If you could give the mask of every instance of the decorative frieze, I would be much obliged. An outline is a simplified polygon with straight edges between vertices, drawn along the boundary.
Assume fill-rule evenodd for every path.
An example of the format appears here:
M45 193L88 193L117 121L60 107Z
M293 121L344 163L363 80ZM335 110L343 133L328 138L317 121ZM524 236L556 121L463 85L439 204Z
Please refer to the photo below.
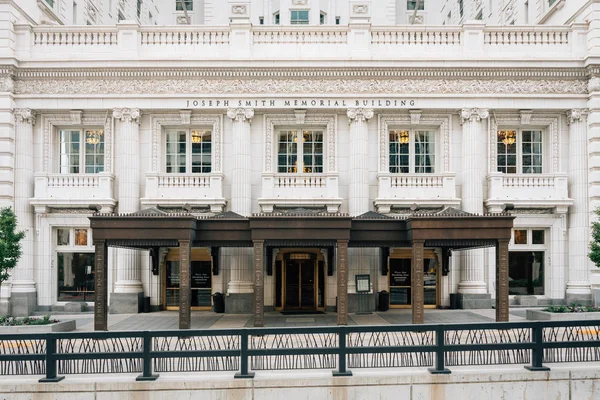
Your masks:
M65 79L55 80L47 78L28 79L15 82L15 94L63 94L68 95L87 94L216 94L283 94L287 95L311 93L332 94L463 94L588 94L588 85L586 80L547 79L479 79L472 80L452 79L361 79L356 77L344 79L292 79L288 78L276 79L271 78L265 79L158 79L154 76L146 79L120 79L116 77L109 79Z

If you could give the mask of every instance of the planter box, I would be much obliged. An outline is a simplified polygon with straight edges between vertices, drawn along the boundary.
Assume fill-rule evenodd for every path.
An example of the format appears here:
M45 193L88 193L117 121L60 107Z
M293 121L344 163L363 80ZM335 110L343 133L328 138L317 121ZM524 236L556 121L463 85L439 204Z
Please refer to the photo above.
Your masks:
M66 321L61 321L56 323L45 325L32 325L10 326L0 326L0 334L7 334L30 333L42 333L61 332L65 332L72 331L76 329L76 320L68 320Z
M574 313L553 313L545 311L537 310L526 310L526 316L527 320L544 321L558 321L581 320L600 320L600 312Z

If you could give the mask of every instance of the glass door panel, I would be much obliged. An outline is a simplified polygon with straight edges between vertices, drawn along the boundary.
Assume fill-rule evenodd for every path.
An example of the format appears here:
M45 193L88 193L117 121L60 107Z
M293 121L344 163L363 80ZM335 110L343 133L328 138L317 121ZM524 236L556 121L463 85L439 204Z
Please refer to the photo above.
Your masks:
M179 261L167 261L166 266L166 307L179 307L179 292L180 270L180 265Z
M400 259L396 258L389 258L389 272L390 294L390 305L404 306L411 305L411 259L405 258Z
M192 292L191 305L193 307L211 307L211 276L212 274L210 261L191 261L191 288Z
M315 280L314 261L308 260L301 263L301 308L314 309L315 305Z
M290 261L286 263L285 284L285 308L300 308L300 283L299 279L300 269L299 263L296 261Z

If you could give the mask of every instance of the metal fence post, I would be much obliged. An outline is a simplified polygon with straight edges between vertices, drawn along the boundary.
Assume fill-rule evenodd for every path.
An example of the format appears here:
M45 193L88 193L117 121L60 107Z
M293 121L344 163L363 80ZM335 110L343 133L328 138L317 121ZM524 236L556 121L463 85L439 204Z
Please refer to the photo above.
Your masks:
M247 329L243 329L240 335L240 371L233 376L236 378L253 378L256 374L253 372L249 372L249 368L248 341L249 335Z
M137 376L135 381L152 381L156 380L159 376L158 374L152 374L152 359L151 355L152 345L152 337L150 331L143 332L143 351L142 362L143 360L142 375Z
M56 357L57 341L56 337L49 333L46 339L46 377L39 380L39 382L43 383L50 382L58 382L64 379L64 376L57 376L57 361Z
M543 341L543 327L540 323L536 323L532 327L532 333L533 345L531 358L532 360L532 366L525 366L525 369L532 371L550 371L550 368L543 366L543 354L544 350Z
M433 368L428 368L428 371L432 374L450 374L451 372L449 369L445 368L445 330L443 325L440 325L435 328L436 338L436 346L434 366Z
M333 372L333 376L352 376L352 372L347 369L346 361L347 351L346 349L347 329L345 326L338 326L338 370Z

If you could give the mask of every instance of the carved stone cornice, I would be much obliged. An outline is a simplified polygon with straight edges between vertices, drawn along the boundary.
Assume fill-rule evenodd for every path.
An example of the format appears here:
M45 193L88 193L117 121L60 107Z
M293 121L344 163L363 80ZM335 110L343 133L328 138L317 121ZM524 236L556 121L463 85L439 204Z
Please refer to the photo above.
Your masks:
M114 118L123 122L132 122L140 124L141 120L141 113L139 109L125 108L117 108L113 110L113 118Z
M588 109L572 109L567 111L567 124L570 125L577 122L585 122L587 118L588 113Z
M236 122L244 122L248 121L250 124L254 114L254 110L250 108L231 108L227 110L227 116Z
M20 109L14 109L13 111L15 119L16 122L19 123L35 125L36 119L35 112L32 110L28 108L22 108Z
M347 111L347 116L349 120L349 123L356 122L364 122L370 119L375 115L373 109L357 108L349 108Z
M464 124L466 122L478 122L488 117L489 115L489 110L485 109L475 108L466 108L461 110L460 117L461 124Z

